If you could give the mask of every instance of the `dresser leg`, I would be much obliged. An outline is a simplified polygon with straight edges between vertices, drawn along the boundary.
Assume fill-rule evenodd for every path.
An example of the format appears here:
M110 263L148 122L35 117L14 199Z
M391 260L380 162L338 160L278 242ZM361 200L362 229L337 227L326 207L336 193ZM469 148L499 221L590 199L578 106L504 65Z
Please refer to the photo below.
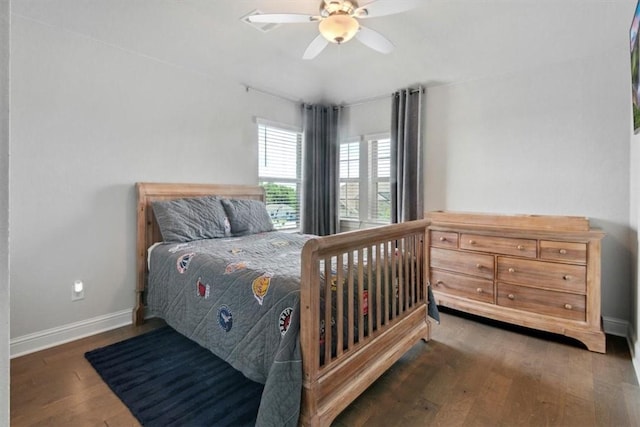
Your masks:
M588 350L595 352L602 353L606 353L606 334L602 331L591 331L577 330L565 329L564 335L578 340L586 346Z

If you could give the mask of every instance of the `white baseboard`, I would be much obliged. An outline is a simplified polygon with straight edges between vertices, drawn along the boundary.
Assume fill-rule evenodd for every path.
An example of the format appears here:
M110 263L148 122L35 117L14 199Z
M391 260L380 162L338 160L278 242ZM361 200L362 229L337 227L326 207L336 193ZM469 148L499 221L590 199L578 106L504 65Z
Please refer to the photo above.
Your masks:
M606 334L628 338L630 331L630 325L628 321L620 319L609 317L603 317L603 329Z
M627 321L620 319L607 317L603 317L603 328L605 333L626 338L629 348L632 362L636 375L636 379L640 379L640 356L638 353L636 346L637 339L635 333L631 324Z
M640 348L638 348L638 344L636 332L631 325L629 328L629 333L627 337L627 341L630 351L633 365L636 375L636 380L640 379Z
M10 358L13 358L35 352L99 333L120 327L132 324L132 308L118 312L96 317L82 321L73 323L27 335L15 338L10 340Z
M640 356L639 356L637 351L632 351L633 354L634 352L634 356L632 356L632 361L636 376L636 380L640 380ZM633 348L633 345L630 344L630 347Z

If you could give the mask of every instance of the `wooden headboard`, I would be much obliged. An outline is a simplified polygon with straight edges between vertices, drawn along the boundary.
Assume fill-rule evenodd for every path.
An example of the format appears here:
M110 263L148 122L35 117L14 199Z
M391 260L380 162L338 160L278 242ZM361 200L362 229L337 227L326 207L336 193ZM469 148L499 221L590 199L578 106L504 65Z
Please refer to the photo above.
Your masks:
M137 196L137 242L136 249L137 271L136 296L136 305L133 312L133 325L141 324L144 319L144 307L143 294L145 290L147 281L147 249L153 244L163 240L157 223L153 214L152 202L157 201L211 195L216 195L227 198L265 200L265 193L263 188L258 186L220 184L187 184L138 182L136 186Z

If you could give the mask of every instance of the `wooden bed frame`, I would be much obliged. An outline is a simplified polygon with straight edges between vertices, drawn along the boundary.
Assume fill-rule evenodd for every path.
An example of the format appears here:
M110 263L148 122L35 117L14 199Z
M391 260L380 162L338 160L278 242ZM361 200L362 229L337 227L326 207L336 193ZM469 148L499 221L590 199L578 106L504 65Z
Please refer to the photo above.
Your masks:
M303 361L303 383L300 424L312 426L329 426L333 419L419 340L430 340L431 331L427 311L426 244L429 221L421 220L311 239L304 246L301 256L301 287L300 338ZM162 240L151 206L152 201L209 195L218 195L222 197L265 200L263 187L235 185L137 183L137 270L136 305L133 311L133 322L138 325L144 321L144 294L147 281L147 250L152 244ZM332 295L336 298L336 337L331 337L331 328L326 328L325 336L321 337L321 322L327 325L332 323L330 306ZM320 312L320 290L325 283L321 276L332 278L328 282L336 292L327 291L327 310ZM376 301L369 301L368 290L363 288L363 276L372 277L374 272L376 279L369 287L375 286ZM331 355L331 345L325 346L325 354L320 358L320 338L329 344L333 338L337 343L336 355ZM357 263L368 254L374 254L379 263ZM329 271L332 260L336 265L347 264L347 270ZM360 327L355 331L354 322L369 328ZM347 328L344 329L343 315L347 318ZM322 260L327 267L321 272ZM344 297L353 302L345 305ZM355 305L362 308L355 311Z

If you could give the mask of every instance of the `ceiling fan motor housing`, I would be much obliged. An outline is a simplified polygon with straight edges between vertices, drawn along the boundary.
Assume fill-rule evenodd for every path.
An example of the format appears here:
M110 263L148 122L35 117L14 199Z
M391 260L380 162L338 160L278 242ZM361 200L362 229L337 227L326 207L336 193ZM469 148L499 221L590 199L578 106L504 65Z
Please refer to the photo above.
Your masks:
M358 7L357 1L353 0L322 0L320 7L320 12L321 16L326 17L330 16L334 14L342 14L353 15Z
M353 38L359 29L358 21L352 16L342 13L335 13L322 20L319 24L319 31L329 42L340 44Z
M319 24L319 30L323 37L330 42L340 44L349 40L354 37L360 27L358 22L354 17L357 7L357 2L354 0L323 0L320 7L320 13L322 18Z

